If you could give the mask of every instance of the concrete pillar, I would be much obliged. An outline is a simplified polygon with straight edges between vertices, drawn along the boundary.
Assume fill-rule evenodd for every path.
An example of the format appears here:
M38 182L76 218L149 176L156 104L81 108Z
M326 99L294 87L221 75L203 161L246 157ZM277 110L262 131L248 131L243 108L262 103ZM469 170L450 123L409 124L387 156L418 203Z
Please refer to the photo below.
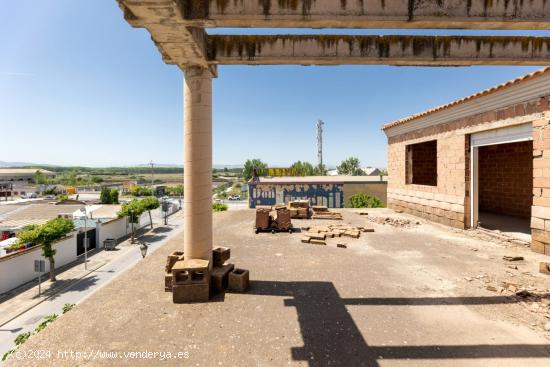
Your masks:
M211 71L200 67L187 67L185 71L184 84L184 216L184 253L185 259L202 259L211 261L212 253L212 76Z

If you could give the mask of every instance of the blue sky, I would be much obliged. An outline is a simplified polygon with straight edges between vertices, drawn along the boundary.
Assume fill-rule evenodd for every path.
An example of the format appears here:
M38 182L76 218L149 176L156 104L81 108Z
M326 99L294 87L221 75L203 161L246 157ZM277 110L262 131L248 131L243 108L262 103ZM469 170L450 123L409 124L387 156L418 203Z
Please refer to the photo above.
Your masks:
M182 160L182 73L177 67L165 65L145 30L131 28L124 20L115 0L0 1L0 161L18 161L53 164L97 166L143 164L152 160L159 163L181 164ZM530 67L415 68L411 67L367 66L310 67L294 66L253 67L244 66L222 66L214 83L214 164L240 164L248 158L258 157L274 166L285 166L297 160L316 161L315 122L319 117L327 123L324 138L325 161L332 166L348 156L357 156L364 165L386 167L386 139L380 127L384 123L461 97L538 69ZM490 34L486 32L451 31L301 30L312 33ZM550 32L491 32L491 34L505 34L550 36ZM243 33L242 30L216 30L217 33ZM247 31L257 33L273 33L272 29ZM279 33L297 33L294 29Z

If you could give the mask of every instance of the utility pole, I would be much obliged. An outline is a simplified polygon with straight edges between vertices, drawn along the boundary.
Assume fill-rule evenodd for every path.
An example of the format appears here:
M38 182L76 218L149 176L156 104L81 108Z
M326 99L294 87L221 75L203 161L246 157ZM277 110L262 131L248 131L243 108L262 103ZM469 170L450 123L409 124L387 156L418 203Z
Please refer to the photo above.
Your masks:
M153 188L154 184L154 162L151 160L149 164L150 164L151 168L151 188Z
M318 161L318 165L320 173L323 174L323 158L322 145L322 141L323 127L324 123L320 118L317 122L317 145Z

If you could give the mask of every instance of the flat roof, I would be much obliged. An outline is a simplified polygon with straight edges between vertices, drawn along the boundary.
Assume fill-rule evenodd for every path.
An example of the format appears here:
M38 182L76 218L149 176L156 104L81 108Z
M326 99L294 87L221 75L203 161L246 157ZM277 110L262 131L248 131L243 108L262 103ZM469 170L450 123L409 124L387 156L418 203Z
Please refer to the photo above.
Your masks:
M43 174L50 175L55 175L55 173L51 171L42 169L34 168L0 168L0 175L5 175L26 174L34 174L38 171L39 171Z
M508 88L542 76L550 73L550 66L517 78L482 91L478 92L466 97L452 101L452 102L429 109L419 113L411 115L407 117L384 124L381 130L385 130L408 123L421 118L450 108L476 99L488 95L498 92Z
M75 205L56 205L48 203L41 203L39 204L32 204L22 205L16 210L6 213L0 217L0 229L5 228L20 228L30 224L42 224L52 219L56 219L59 214L70 215L71 219L75 209Z
M117 214L121 209L121 205L117 204L112 204L110 205L102 205L97 207L97 209L93 209L91 212L91 216L95 219L109 219L118 218L118 214Z
M305 176L291 177L287 176L283 177L260 177L258 181L254 182L250 181L249 184L296 184L319 183L325 183L329 184L340 183L364 183L387 182L387 176L383 176L382 181L379 176L346 176L340 175L338 176Z

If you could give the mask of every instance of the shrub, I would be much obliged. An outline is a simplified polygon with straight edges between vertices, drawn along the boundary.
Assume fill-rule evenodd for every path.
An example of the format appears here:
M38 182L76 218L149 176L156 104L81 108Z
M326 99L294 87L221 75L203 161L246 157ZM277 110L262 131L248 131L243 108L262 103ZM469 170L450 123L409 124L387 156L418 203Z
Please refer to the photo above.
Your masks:
M64 304L64 305L62 309L62 313L64 314L70 311L75 305L76 304L71 303L68 303Z
M137 197L144 196L151 196L153 195L153 191L151 188L143 186L132 186L129 191L130 195Z
M101 191L100 198L101 203L104 204L118 204L119 192L116 188L110 189L106 187L103 187Z
M112 190L111 188L110 194L111 204L118 204L119 202L119 190L114 188Z
M358 193L350 196L350 204L352 208L380 208L384 207L383 202L376 197L371 196L365 193Z
M213 206L213 211L216 212L226 211L228 210L228 206L226 204L220 203L213 203L212 208Z
M64 194L58 194L56 198L57 200L61 202L65 201L69 199L68 195Z

